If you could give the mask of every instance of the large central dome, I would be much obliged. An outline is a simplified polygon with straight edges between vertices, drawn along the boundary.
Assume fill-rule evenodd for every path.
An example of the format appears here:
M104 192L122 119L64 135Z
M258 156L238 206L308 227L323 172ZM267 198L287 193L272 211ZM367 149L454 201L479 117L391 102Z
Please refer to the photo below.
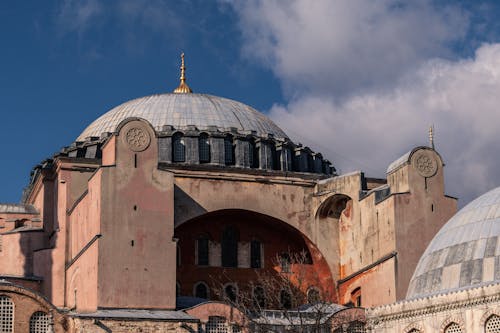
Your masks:
M222 131L234 128L241 132L254 131L259 136L266 137L269 133L278 138L287 138L286 134L271 120L261 113L249 106L233 100L205 94L185 93L166 93L143 97L129 101L118 106L109 111L90 124L78 137L76 141L83 141L88 137L98 137L105 132L115 132L121 121L131 117L142 118L150 122L157 131L162 131L164 125L168 125L178 128L193 125L202 130L213 126Z

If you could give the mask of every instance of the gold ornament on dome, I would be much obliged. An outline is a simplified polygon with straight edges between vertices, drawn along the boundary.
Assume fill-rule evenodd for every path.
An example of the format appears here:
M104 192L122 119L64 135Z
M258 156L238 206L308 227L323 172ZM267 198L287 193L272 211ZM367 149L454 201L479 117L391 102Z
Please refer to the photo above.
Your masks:
M178 87L172 92L177 93L192 93L192 92L191 88L187 85L186 80L185 72L186 70L184 58L184 53L182 53L181 56L181 65L180 69L181 69L180 83Z
M138 127L134 127L130 129L126 132L125 139L130 149L134 151L142 151L146 149L149 145L151 140L149 134L145 131L142 129Z
M420 151L415 153L412 159L413 161L413 165L421 176L428 178L434 176L436 173L438 168L438 164L436 160L430 151Z

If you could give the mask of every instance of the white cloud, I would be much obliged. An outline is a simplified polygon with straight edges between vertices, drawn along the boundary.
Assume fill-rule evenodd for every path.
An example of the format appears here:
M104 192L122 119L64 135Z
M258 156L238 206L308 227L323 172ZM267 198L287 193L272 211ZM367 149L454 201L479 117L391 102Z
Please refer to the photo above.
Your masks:
M498 126L500 119L500 44L483 45L477 50L475 58L459 61L437 60L427 62L414 72L399 81L398 85L384 92L375 92L353 96L340 103L324 97L303 97L284 106L275 105L271 110L271 118L303 142L331 157L336 165L344 171L351 169L365 169L367 173L382 176L389 163L416 145L427 144L427 127L434 123L436 130L436 148L445 159L448 194L461 196L465 202L493 187L500 186L500 166Z
M341 1L319 0L312 1L308 0L281 1L275 0L231 1L231 3L240 18L240 25L244 40L243 47L244 56L260 61L272 69L282 81L288 93L293 95L306 93L339 95L350 94L355 90L384 86L397 78L410 67L414 67L429 57L450 55L447 45L465 34L468 20L466 14L457 7L444 7L439 10L428 1L418 1L404 2L393 0L374 1L370 0L349 0Z
M436 147L446 162L447 193L463 198L462 204L491 188L500 185L500 162L497 130L500 117L500 44L486 44L479 48L473 59L460 59L452 54L450 44L463 40L468 28L468 15L459 8L434 6L431 2L369 1L319 1L298 0L287 2L254 0L249 2L232 2L232 7L239 16L245 42L242 48L243 55L272 69L283 85L289 100L286 105L274 105L270 111L270 116L294 138L331 158L336 166L344 172L362 168L368 175L383 176L389 163L413 147L428 143L427 127L434 123L436 131Z

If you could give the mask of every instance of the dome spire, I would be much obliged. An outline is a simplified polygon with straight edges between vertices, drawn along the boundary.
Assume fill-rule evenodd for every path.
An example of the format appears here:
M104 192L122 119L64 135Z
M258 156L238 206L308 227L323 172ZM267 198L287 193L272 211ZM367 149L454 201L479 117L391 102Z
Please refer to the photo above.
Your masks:
M433 149L435 149L434 142L434 125L431 125L429 128L429 135L430 147Z
M174 90L174 93L192 93L192 91L190 87L186 84L185 70L186 70L184 59L184 53L181 53L181 64L180 71L181 69L180 83L178 87Z

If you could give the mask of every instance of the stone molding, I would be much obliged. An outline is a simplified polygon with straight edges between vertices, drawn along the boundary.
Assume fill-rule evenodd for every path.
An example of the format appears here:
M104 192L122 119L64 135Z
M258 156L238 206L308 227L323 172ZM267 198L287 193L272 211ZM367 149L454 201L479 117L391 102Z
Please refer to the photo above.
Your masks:
M454 323L458 324L463 332L465 332L465 327L463 318L458 316L450 316L443 321L440 328L440 332L443 333L444 333L446 328L451 324Z
M376 324L396 320L401 320L431 315L431 314L466 308L498 302L500 302L500 284L493 284L480 287L463 290L416 299L403 301L366 310L370 322Z
M486 322L491 316L495 316L495 315L500 317L500 308L496 308L494 309L488 309L483 315L480 321L480 325L481 327L485 327Z

